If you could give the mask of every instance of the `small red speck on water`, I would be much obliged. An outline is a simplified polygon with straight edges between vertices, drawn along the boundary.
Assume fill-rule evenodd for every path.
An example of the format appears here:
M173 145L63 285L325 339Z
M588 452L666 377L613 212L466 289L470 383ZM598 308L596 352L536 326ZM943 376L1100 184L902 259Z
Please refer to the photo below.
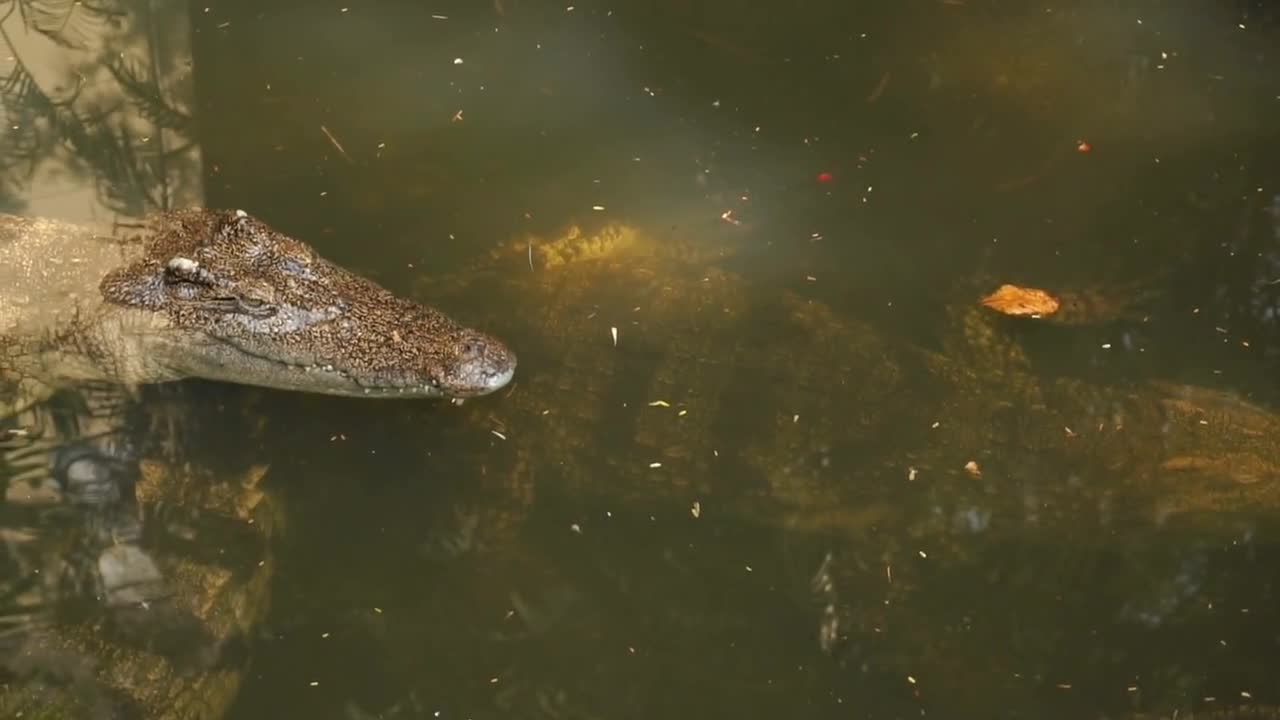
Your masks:
M1092 147L1087 141L1083 140L1078 140L1076 148L1077 152L1082 153L1087 153L1092 151Z
M817 182L824 183L830 182L835 178L831 172L824 171L817 173L816 178Z

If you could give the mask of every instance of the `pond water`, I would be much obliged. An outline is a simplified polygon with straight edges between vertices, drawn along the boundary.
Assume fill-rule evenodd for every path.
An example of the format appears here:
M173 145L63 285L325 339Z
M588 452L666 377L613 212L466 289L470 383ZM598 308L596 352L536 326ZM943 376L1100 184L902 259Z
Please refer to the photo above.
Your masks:
M1031 4L953 0L767 3L334 0L226 1L188 7L204 205L244 209L402 295L435 305L508 341L521 359L511 387L462 404L341 399L192 381L142 398L140 428L173 423L189 484L248 474L271 508L268 536L211 525L197 541L243 588L230 604L246 629L214 679L157 674L156 687L181 687L159 717L302 718L1000 717L1017 718L1252 717L1280 712L1280 322L1280 7L1257 2ZM977 300L1004 283L1047 289L1074 303L1071 318L1015 321L978 308ZM103 684L118 681L108 656L93 659Z

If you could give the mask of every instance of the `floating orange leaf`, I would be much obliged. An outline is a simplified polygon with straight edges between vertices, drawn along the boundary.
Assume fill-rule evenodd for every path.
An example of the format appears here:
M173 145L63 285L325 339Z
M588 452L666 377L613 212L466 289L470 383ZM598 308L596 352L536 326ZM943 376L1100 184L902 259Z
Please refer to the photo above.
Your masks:
M1060 306L1059 300L1048 292L1033 288L1025 288L1009 284L1005 284L991 294L981 299L981 305L1007 315L1039 317L1050 315L1056 312Z

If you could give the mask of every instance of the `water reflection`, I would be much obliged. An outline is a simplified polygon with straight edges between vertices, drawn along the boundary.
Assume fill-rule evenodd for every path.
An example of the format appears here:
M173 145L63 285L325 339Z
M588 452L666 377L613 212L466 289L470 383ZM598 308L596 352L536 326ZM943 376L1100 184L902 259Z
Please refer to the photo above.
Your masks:
M0 11L4 61L0 65L0 119L5 210L76 221L120 215L135 217L150 209L185 206L202 202L201 158L189 109L193 100L188 17L182 4L137 0L85 4L71 0L10 0Z
M259 484L265 471L240 442L230 463L217 459L222 436L198 422L199 393L146 389L139 395L108 384L56 389L0 366L0 476L4 489L0 528L4 546L0 569L0 714L9 717L101 718L219 716L235 697L246 664L252 630L267 608L270 568L267 542L275 526L272 503ZM193 101L188 19L181 4L132 1L93 4L37 0L13 0L0 6L2 50L0 197L5 211L69 220L101 222L109 232L149 211L202 203L203 177L190 111ZM18 278L0 289L0 329L12 327L43 291L77 290L29 282L20 269L91 257L78 251L65 257L35 259L4 255ZM0 359L27 351L0 341ZM199 459L189 451L194 436L209 455Z
M188 453L177 450L190 442L167 431L174 422L191 431L191 404L154 396L142 405L121 405L115 392L58 395L14 417L1 466L6 483L4 506L5 570L2 586L4 626L0 665L7 680L0 704L6 717L50 713L55 717L159 717L174 705L184 717L226 706L234 696L246 659L248 633L267 606L269 567L266 541L274 530L272 504L259 486L265 468L234 469L248 458L241 450L237 463L202 461L193 466ZM207 426L199 434L203 442L219 441Z

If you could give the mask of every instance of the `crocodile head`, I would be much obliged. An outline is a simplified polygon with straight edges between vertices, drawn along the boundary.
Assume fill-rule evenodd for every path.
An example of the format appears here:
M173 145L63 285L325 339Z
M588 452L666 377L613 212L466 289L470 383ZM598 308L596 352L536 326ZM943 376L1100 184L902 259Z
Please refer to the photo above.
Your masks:
M105 276L100 289L108 302L152 318L143 348L174 377L195 377L282 389L351 396L468 398L491 393L510 382L517 362L514 353L495 337L465 326L436 309L397 296L372 281L325 260L308 244L279 232L242 211L190 210L161 214L148 220L148 246L140 259Z

